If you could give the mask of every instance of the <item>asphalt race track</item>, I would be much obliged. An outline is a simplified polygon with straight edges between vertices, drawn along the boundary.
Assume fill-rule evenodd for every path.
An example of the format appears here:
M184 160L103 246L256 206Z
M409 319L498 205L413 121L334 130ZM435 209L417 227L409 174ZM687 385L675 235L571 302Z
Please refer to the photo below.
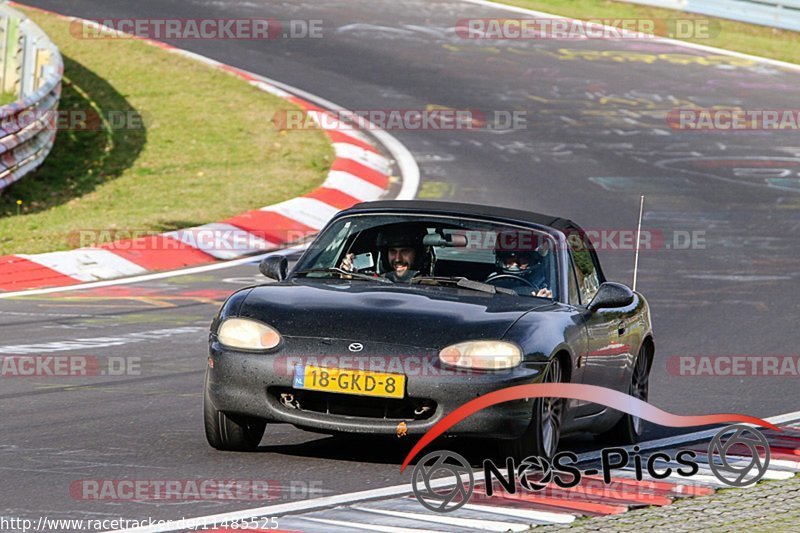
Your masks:
M776 109L796 107L800 72L676 45L637 41L486 41L461 39L452 29L459 18L515 16L499 9L454 1L408 0L357 0L286 2L215 0L35 0L28 4L86 18L261 18L323 20L324 38L264 41L176 41L172 44L306 90L350 109L423 109L434 106L491 111L527 111L527 128L511 131L392 131L416 157L423 177L418 197L522 208L565 216L590 229L635 229L640 194L648 195L643 227L675 244L674 233L705 232L704 248L650 250L642 252L638 287L651 302L657 349L651 384L651 403L677 414L732 412L764 417L798 410L797 377L683 377L669 374L666 361L678 355L798 355L800 303L800 141L797 132L694 133L669 129L662 112L688 105ZM253 502L180 501L174 502L87 501L70 492L71 485L84 479L273 479L283 488L283 499L335 494L408 482L408 474L399 475L403 447L310 434L282 425L269 426L259 454L217 453L206 444L200 415L208 324L219 305L235 288L262 281L254 264L116 287L0 300L0 354L14 346L38 354L84 355L140 361L140 375L47 379L2 379L0 397L3 419L0 459L2 514L21 517L198 516L256 506ZM633 252L601 248L599 254L608 278L631 284ZM589 439L564 440L561 447L583 451L597 446ZM648 439L676 431L649 426ZM88 339L65 349L63 342Z

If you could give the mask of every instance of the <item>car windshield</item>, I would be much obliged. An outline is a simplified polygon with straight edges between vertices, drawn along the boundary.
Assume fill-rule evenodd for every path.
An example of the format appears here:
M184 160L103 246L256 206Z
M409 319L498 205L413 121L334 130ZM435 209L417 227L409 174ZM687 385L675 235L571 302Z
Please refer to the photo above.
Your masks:
M557 297L557 269L554 238L549 234L529 228L507 225L486 221L434 216L384 215L349 215L338 220L321 233L293 270L293 275L309 278L343 278L355 281L376 281L414 284L420 286L453 286L511 295Z

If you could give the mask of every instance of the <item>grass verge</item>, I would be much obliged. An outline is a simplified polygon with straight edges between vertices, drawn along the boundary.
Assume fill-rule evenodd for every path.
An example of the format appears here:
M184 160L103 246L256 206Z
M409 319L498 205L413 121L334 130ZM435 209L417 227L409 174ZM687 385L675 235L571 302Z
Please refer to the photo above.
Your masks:
M654 7L604 0L495 0L501 3L579 19L611 19L618 18L669 19L683 18L709 19L714 21L714 27L720 28L714 37L678 39L691 42L794 63L800 63L800 33L786 30L781 30L757 25ZM668 36L658 30L656 32L663 36Z
M40 169L6 189L0 199L0 255L12 253L37 253L75 248L80 230L128 230L160 232L212 222L305 193L322 183L335 154L322 130L298 130L280 133L271 122L275 112L292 107L288 102L258 90L238 78L139 41L107 39L79 39L70 34L70 23L39 12L23 9L59 46L65 61L65 78L61 106L67 121L86 111L89 127L60 128L53 151ZM22 200L21 215L17 216L17 200ZM102 117L105 123L91 121L92 117Z
M0 92L0 106L2 106L13 103L18 100L17 94L13 92Z

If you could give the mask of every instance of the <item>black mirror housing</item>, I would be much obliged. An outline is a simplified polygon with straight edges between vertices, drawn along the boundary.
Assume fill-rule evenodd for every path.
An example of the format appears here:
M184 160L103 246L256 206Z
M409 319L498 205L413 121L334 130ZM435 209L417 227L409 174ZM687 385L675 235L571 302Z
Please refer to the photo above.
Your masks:
M601 284L596 294L588 306L589 310L594 311L601 309L613 309L626 307L634 302L635 297L633 291L628 287L622 284L613 282L606 282Z
M434 233L425 235L423 239L423 246L446 247L465 247L469 244L466 235L458 234L452 234L442 235Z
M266 277L279 281L283 281L287 277L288 265L288 261L285 256L279 255L272 255L263 259L259 264L259 271Z

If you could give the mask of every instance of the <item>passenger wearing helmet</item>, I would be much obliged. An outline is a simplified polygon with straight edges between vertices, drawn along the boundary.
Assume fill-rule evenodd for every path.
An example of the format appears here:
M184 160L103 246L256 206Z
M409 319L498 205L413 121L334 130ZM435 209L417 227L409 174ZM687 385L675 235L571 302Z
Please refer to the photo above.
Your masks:
M546 274L541 266L543 258L541 252L533 250L533 245L524 245L526 236L530 241L530 235L508 234L499 234L495 250L495 257L496 271L486 279L486 283L513 289L519 294L548 298L553 298ZM543 242L539 249L546 246Z

